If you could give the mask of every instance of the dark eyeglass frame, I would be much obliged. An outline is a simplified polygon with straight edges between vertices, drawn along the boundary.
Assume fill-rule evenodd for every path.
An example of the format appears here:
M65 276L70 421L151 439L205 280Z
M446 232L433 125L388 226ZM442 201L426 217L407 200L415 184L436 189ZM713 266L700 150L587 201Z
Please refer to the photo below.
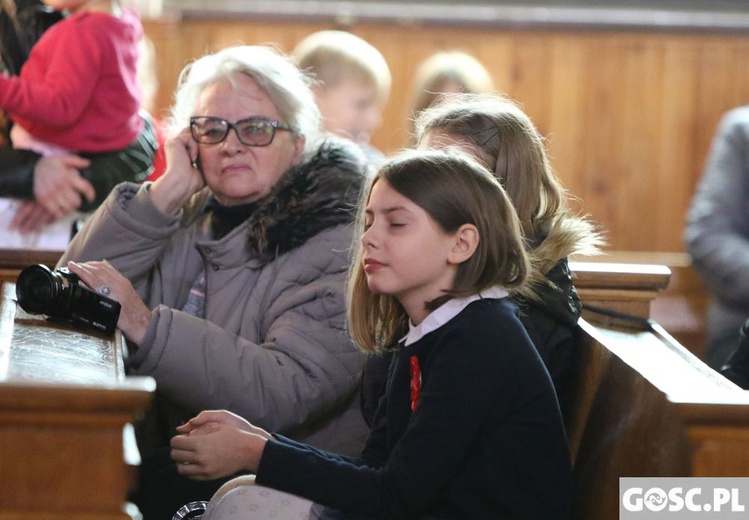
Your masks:
M269 146L273 141L277 130L282 130L295 132L294 127L282 121L269 119L258 117L252 117L240 120L232 123L225 119L211 116L194 116L190 118L190 129L193 140L198 143L212 145L224 142L228 136L230 130L234 130L239 141L246 146L259 147ZM243 139L239 127L244 124L248 124L258 127L273 128L272 132L264 135L269 135L268 141L260 143L254 142L247 142ZM197 127L202 123L211 121L224 125L224 135L219 139L211 139L197 132Z

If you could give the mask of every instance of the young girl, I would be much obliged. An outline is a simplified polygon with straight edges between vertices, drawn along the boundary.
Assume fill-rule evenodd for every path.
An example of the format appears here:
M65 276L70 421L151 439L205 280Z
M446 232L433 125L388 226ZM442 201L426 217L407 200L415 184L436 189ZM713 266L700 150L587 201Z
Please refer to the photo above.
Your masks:
M125 0L43 0L46 6L65 13L65 17L46 31L32 49L18 76L0 75L0 110L7 112L15 123L10 133L13 148L33 151L43 156L60 156L74 153L91 160L92 175L88 178L97 193L89 200L59 198L58 215L47 215L47 224L54 216L69 215L75 208L90 211L104 199L114 185L123 180L142 181L148 175L154 154L145 143L135 149L130 148L139 141L153 139L152 132L139 112L141 93L137 81L138 44L144 33L136 10L124 5ZM17 237L20 246L35 247L35 243L28 238ZM67 234L58 246L67 244L71 222L66 222ZM144 150L150 161L144 169ZM4 241L9 241L14 237L10 234Z
M372 179L359 212L360 245L350 274L349 321L352 336L363 350L374 351L398 341L398 350L388 376L386 395L376 415L374 427L360 458L352 459L321 451L263 431L226 412L204 412L187 423L172 441L172 456L185 476L201 479L248 471L256 473L256 483L306 498L340 511L347 518L436 518L556 520L567 519L571 485L571 469L561 417L550 378L518 318L516 306L507 298L508 290L523 286L529 267L516 214L507 196L492 174L466 155L437 152L412 152L388 161ZM205 518L216 519L231 507L247 512L257 496L249 487L230 484L214 497Z
M572 350L573 332L581 313L581 305L566 258L572 254L597 254L603 241L592 222L575 214L569 207L565 189L553 171L545 147L545 142L528 115L512 100L497 94L458 94L446 94L436 103L418 114L415 123L415 137L419 149L458 149L470 154L491 170L507 192L519 217L529 256L531 260L530 283L510 295L519 308L520 319L547 367L554 383L563 413L570 393L569 383L572 366ZM389 355L369 357L363 370L361 400L363 416L370 423L382 394L389 364Z

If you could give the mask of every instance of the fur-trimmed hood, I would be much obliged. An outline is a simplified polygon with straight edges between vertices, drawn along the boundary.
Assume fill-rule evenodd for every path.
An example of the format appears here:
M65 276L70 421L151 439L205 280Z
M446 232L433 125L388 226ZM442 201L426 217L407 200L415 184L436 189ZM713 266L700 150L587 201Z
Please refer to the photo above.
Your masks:
M329 138L310 156L284 174L271 195L264 200L248 219L248 248L261 257L269 258L299 247L309 239L325 229L353 221L360 190L367 173L367 160L357 144L337 138Z
M269 196L243 210L248 215L243 226L247 231L247 248L256 258L266 262L284 253L299 247L312 237L329 228L353 222L360 191L368 172L369 164L363 152L354 142L330 136L314 151L306 155L301 162L293 166L283 174ZM184 224L188 225L206 211L218 211L210 190L206 188L194 201Z
M581 312L581 305L566 258L574 254L582 254L593 255L600 254L600 248L604 242L603 238L591 221L578 217L567 216L555 219L546 235L539 241L531 241L530 247L531 267L529 289L517 295L517 302L540 310L571 326L577 322Z

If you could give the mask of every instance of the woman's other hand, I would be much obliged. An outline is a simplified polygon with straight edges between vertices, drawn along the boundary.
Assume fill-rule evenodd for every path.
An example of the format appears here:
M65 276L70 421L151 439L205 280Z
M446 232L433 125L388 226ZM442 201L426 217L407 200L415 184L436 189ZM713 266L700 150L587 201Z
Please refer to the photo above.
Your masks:
M188 199L205 186L205 181L200 168L197 145L192 138L188 127L175 136L166 140L165 148L167 165L164 174L156 180L150 189L152 199L155 205L163 212L169 214L176 214Z
M92 290L104 294L120 303L121 310L117 326L127 338L137 345L141 343L152 314L130 282L107 261L94 261L83 263L68 262L68 267L71 273L78 275L81 281Z

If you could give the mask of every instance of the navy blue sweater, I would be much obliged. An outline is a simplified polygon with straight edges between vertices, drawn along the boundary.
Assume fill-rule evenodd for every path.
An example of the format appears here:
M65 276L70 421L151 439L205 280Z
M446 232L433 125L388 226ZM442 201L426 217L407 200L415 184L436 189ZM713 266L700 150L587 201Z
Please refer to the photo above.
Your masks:
M473 302L450 321L407 347L401 347L391 365L386 395L375 417L372 432L359 460L320 451L280 437L267 443L257 474L258 483L303 496L342 511L349 518L419 518L549 520L566 520L571 496L571 465L560 412L550 377L509 300L484 299ZM411 412L411 358L416 355L421 374L421 388L415 410Z

